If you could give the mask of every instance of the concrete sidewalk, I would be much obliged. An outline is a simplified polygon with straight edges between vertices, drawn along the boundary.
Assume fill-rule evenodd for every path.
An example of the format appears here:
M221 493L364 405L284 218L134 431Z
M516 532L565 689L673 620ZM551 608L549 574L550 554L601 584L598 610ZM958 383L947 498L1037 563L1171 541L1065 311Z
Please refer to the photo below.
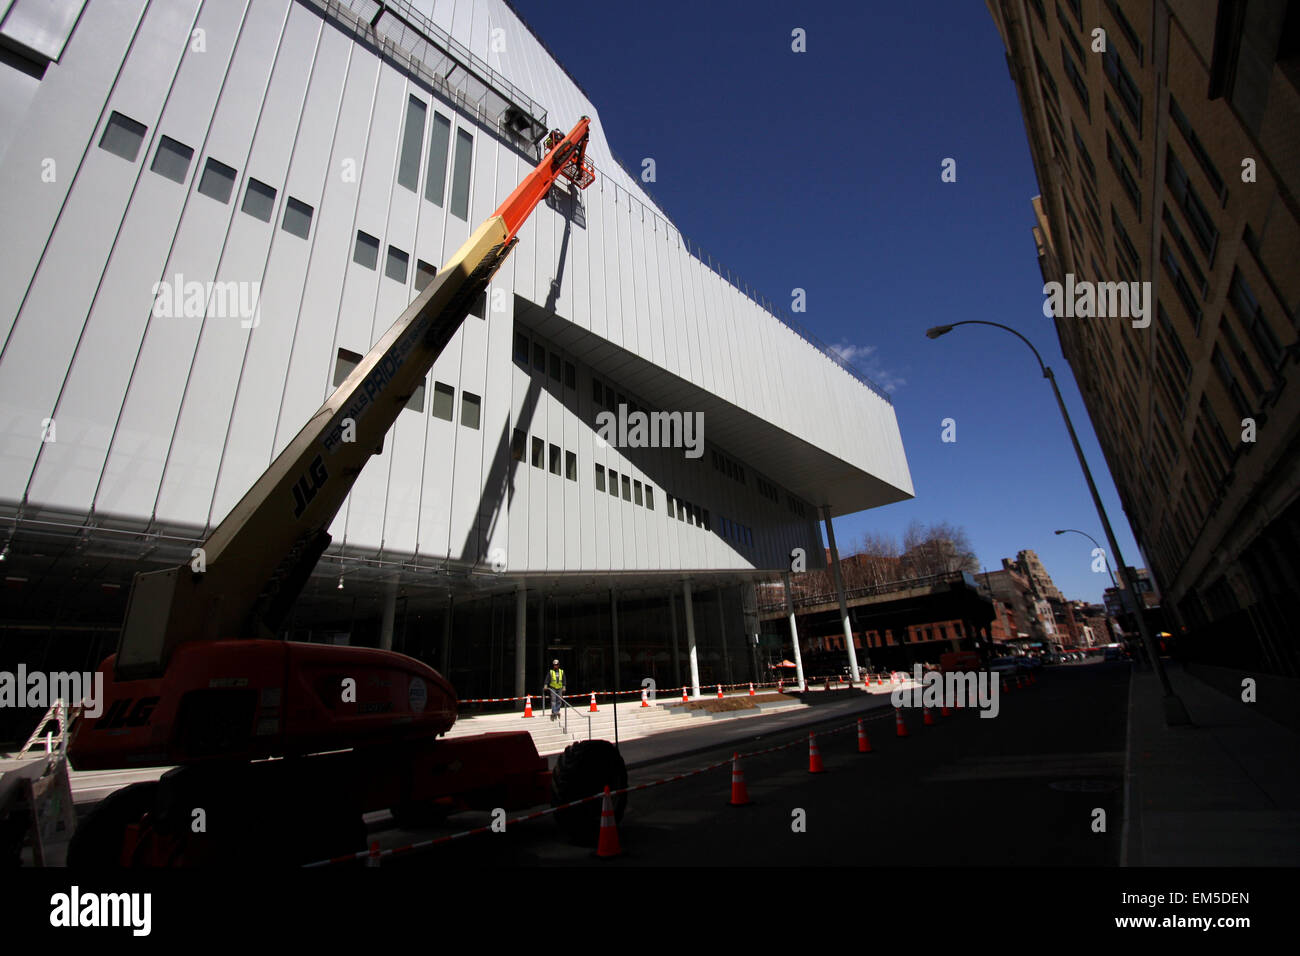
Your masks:
M1238 698L1229 697L1185 672L1177 663L1167 662L1170 681L1185 705L1195 726L1167 728L1164 723L1159 681L1151 670L1134 670L1130 687L1126 814L1121 866L1294 866L1300 863L1300 737Z

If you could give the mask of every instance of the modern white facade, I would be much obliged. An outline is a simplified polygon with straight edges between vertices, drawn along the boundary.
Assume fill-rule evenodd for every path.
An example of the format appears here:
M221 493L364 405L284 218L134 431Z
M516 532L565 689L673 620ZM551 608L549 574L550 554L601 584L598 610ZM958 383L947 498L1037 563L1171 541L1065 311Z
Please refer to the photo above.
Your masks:
M885 397L708 267L609 151L595 106L503 0L0 0L0 223L0 533L61 528L94 542L127 532L161 545L138 558L157 561L210 531L319 406L352 356L363 355L416 295L418 281L451 254L535 164L540 136L590 115L596 183L578 196L556 194L533 214L478 316L470 315L359 480L333 526L329 558L489 574L502 584L625 575L664 582L787 569L794 547L821 564L820 508L838 516L909 497L913 490L893 409ZM603 448L594 431L595 413L616 404L704 415L704 452L697 460L676 449ZM158 295L179 292L168 315Z

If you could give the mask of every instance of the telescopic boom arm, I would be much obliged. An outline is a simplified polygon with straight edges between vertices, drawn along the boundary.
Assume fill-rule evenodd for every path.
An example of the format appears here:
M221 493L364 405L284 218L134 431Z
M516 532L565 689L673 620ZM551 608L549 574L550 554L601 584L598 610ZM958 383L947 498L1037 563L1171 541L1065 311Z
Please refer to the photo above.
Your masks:
M328 529L366 461L381 450L384 437L517 241L518 230L561 176L583 189L595 178L585 156L590 120L584 116L566 136L556 130L546 139L547 154L493 214L479 226L208 537L192 565L136 575L116 655L119 680L158 675L164 672L171 649L184 641L272 637L330 541Z

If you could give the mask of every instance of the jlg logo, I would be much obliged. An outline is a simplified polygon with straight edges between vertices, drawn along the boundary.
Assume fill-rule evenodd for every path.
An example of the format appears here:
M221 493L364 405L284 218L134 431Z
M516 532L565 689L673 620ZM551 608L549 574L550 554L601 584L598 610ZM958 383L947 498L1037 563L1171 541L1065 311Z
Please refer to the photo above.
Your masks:
M295 504L293 515L296 518L300 516L328 478L328 473L323 463L323 459L318 454L312 462L307 473L303 474L294 485L292 490Z
M137 727L147 724L155 707L160 699L157 695L135 700L131 698L118 699L112 703L105 714L95 725L96 730L114 729L126 726ZM134 700L134 707L131 706Z

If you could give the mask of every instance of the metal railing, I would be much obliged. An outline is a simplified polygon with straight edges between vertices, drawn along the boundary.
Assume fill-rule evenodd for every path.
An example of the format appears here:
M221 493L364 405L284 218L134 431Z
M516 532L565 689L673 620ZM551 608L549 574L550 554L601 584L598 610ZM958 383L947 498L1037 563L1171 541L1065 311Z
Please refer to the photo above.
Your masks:
M846 601L911 589L961 581L970 584L965 572L955 571L932 574L920 577L858 587L844 590ZM838 602L837 592L832 591L798 595L792 597L791 603L797 608ZM759 604L758 608L759 612L765 612L784 609L785 599L778 601Z
M579 711L561 694L548 687L546 692L552 697L548 704L548 712L553 709L553 700L558 699L563 705L561 712L561 728L564 733L568 733L567 725L568 711L572 709L581 716L586 716L588 728L588 740L592 739L592 728L590 714Z

